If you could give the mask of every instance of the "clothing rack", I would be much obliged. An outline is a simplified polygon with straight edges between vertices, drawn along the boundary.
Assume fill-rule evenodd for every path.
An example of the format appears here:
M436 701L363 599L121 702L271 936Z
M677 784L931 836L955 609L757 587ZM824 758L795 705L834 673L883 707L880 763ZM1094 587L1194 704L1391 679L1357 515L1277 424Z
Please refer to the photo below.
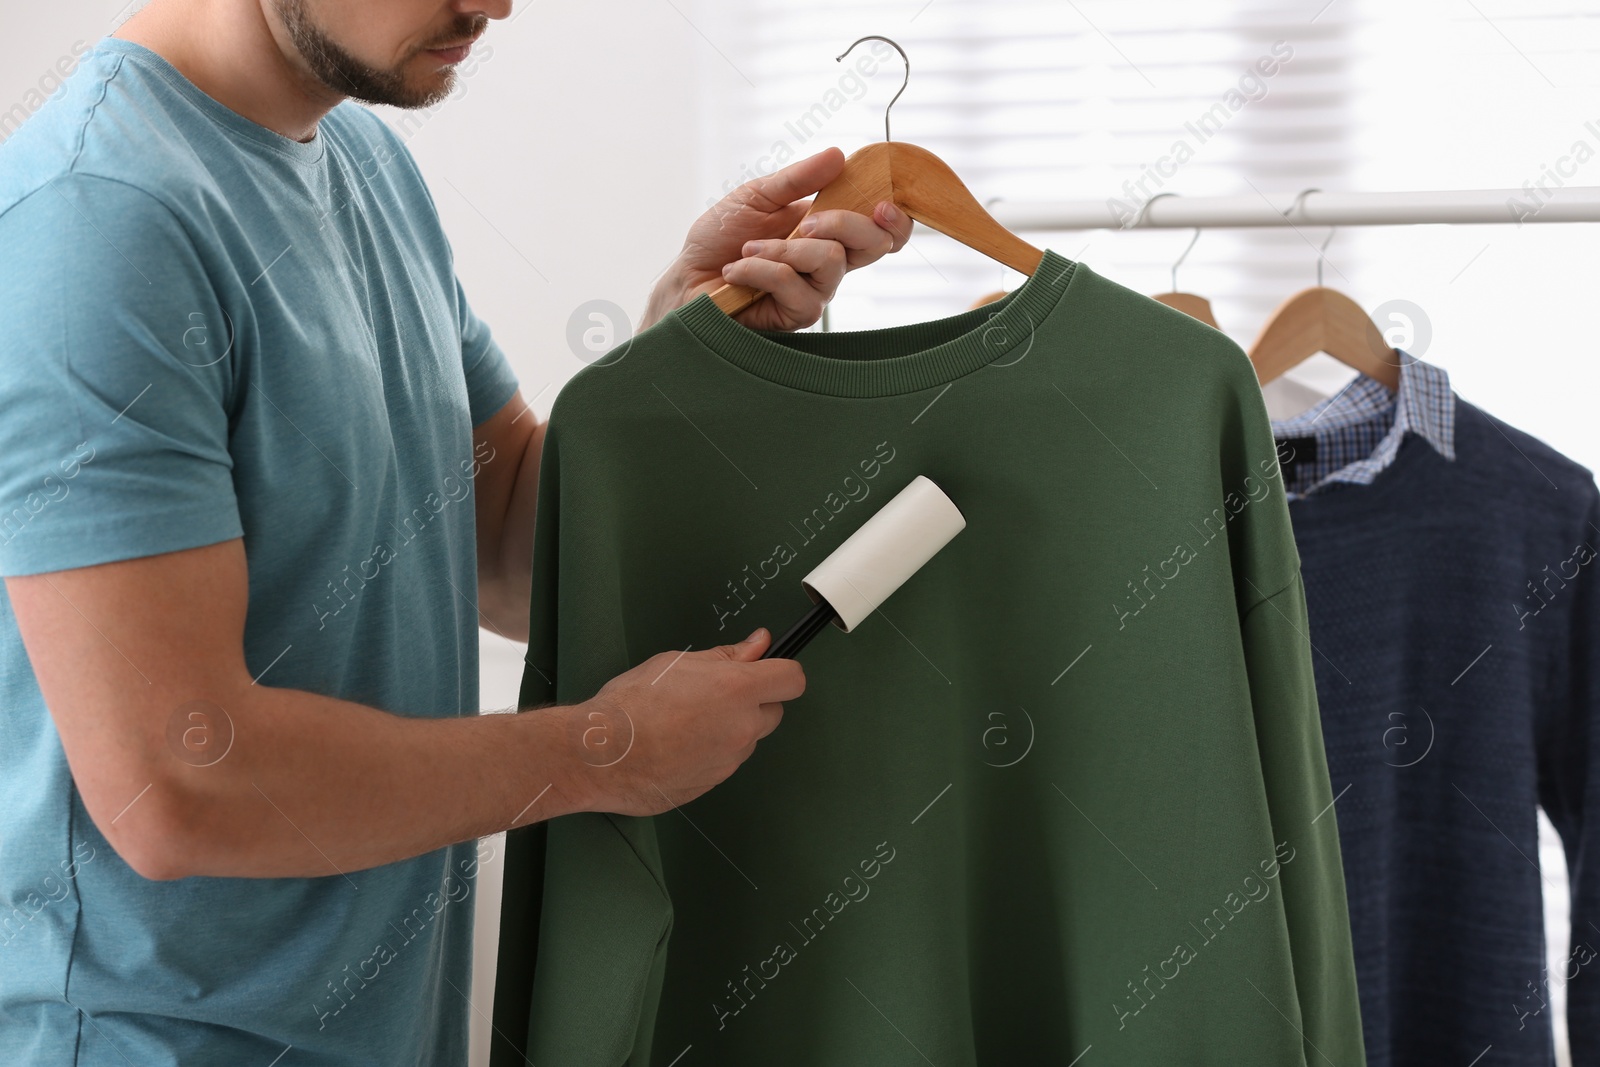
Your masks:
M1272 197L1260 193L1196 197L1161 192L1141 203L1127 200L989 201L988 208L1000 223L1015 232L1102 229L1139 229L1438 224L1486 224L1600 222L1600 187L1565 187L1553 191L1529 189L1386 192L1325 192L1317 189Z

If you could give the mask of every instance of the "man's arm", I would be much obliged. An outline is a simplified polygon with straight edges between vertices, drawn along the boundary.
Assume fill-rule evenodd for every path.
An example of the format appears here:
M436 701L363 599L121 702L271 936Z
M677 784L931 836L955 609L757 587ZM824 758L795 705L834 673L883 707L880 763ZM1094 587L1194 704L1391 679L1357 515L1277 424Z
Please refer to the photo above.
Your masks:
M508 639L525 643L528 639L534 525L540 461L547 423L540 420L518 390L500 410L474 429L474 455L481 465L474 484L480 625Z
M578 809L652 815L700 794L730 775L781 718L781 703L804 690L803 672L794 660L755 661L771 636L703 652L660 653L613 680L586 702L513 714L426 719L406 717L314 693L255 684L242 655L249 577L242 539L192 549L5 580L13 611L79 791L94 823L129 866L150 879L191 876L306 877L345 874ZM634 731L629 757L609 768L585 762L583 743L594 728Z

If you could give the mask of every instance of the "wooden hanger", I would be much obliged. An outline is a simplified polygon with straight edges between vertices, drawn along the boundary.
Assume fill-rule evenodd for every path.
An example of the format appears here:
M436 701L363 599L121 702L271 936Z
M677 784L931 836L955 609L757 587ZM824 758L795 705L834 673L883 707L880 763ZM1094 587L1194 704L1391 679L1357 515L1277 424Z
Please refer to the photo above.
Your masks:
M807 214L842 208L871 216L878 202L889 199L908 216L1024 274L1033 275L1043 259L1043 252L1006 230L987 211L948 165L926 149L904 142L893 142L889 136L889 109L885 109L885 142L867 145L849 156L840 175L816 195ZM765 295L761 290L729 283L710 293L712 300L729 315L739 313ZM871 36L857 40L835 60L840 61L864 40L883 40L895 48L906 61L906 84L909 80L909 61L900 45L885 37ZM904 82L889 108L905 90Z
M982 296L972 303L967 310L972 310L1000 300L1010 294L1005 290L996 290Z
M1198 226L1191 241L1177 261L1171 266L1172 284L1172 291L1154 295L1152 299L1178 310L1216 329L1220 329L1209 300L1196 294L1177 291L1176 275L1178 266L1185 260L1197 241L1201 231ZM1146 203L1145 208L1157 197L1153 197Z
M1335 232L1331 229L1319 252L1316 286L1298 292L1282 303L1268 320L1248 353L1262 386L1316 353L1322 352L1377 381L1393 392L1399 391L1399 352L1389 345L1368 314L1347 295L1322 285L1322 255Z
M1168 292L1154 295L1152 299L1178 310L1216 329L1220 329L1209 300L1195 294L1183 292Z

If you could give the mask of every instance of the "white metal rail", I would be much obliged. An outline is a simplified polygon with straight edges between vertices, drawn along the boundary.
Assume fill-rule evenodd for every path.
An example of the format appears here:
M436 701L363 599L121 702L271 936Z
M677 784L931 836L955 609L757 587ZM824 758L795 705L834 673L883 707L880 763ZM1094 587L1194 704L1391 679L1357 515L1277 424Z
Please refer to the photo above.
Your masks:
M1439 223L1452 224L1496 224L1600 222L1600 187L1568 187L1556 189L1519 189L1395 192L1326 192L1318 190L1272 196L1257 194L1191 197L1163 192L1140 204L1118 199L1059 201L991 201L987 207L1001 224L1014 231L1057 231L1099 229L1231 228L1236 227L1392 225Z

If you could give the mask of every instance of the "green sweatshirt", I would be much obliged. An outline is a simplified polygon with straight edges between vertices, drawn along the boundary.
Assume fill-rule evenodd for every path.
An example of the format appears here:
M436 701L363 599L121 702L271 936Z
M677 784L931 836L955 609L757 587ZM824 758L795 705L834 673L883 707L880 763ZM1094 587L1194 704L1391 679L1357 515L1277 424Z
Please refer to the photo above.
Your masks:
M735 642L760 624L779 634L811 606L799 580L917 474L927 474L964 512L967 528L851 634L829 626L801 654L808 688L746 764L711 793L655 818L576 814L510 834L495 1014L495 1065L787 1065L1199 1064L1362 1066L1364 1059L1332 792L1322 746L1298 559L1265 408L1248 359L1226 336L1049 250L1039 271L1003 301L934 322L864 332L787 334L746 329L702 295L574 377L555 400L541 462L530 640L520 706L578 702L651 653Z

